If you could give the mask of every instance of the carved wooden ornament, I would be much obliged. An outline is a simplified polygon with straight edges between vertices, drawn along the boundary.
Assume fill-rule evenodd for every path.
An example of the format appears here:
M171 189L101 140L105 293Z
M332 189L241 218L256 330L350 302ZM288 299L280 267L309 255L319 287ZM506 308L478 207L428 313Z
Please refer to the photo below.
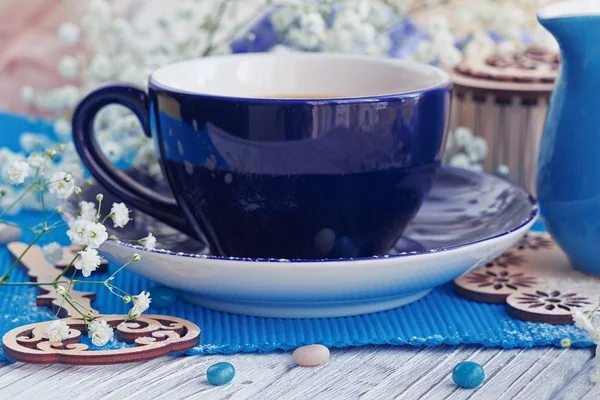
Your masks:
M45 328L51 321L22 326L9 331L3 338L3 348L6 356L16 361L39 364L98 365L136 362L143 361L167 355L188 350L198 345L200 337L200 330L198 326L186 320L170 316L156 315L144 315L135 320L125 322L127 315L102 315L102 319L106 320L108 324L115 328L116 340L136 346L110 350L90 350L87 345L81 342L81 336L87 334L86 327L81 318L71 318L63 319L70 329L68 338L61 342L50 342L43 332Z
M40 247L33 245L21 259L19 265L27 274L32 282L51 282L61 273L64 268L56 267L52 265L46 260ZM55 292L51 286L38 286L39 295L37 296L36 305L41 306L48 307L61 318L79 315L62 297ZM80 304L87 309L92 309L91 302L95 300L96 294L92 292L81 292L76 290L74 285L70 291L71 297ZM27 244L20 242L12 242L7 245L11 257L15 260L26 250Z
M454 280L456 293L465 298L481 302L505 304L508 314L521 320L554 324L573 324L572 314L575 310L584 311L588 310L596 304L597 294L600 290L600 280L575 270L570 265L568 259L547 233L528 233L515 246L493 261L469 273Z
M575 293L564 293L558 290L539 290L516 292L507 297L506 302L506 306L508 314L519 319L534 322L542 322L554 324L573 324L573 320L572 315L575 310L585 310L594 304L593 300L587 297L579 295Z

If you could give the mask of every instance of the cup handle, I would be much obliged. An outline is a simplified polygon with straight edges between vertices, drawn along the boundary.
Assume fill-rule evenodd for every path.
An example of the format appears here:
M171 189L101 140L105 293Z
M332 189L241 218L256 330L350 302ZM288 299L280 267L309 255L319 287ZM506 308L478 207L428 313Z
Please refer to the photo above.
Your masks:
M78 105L74 113L72 122L74 144L83 162L94 177L101 185L132 206L196 239L199 235L193 230L175 199L158 194L128 176L123 172L115 167L103 154L95 137L93 128L96 115L103 107L113 104L118 104L126 107L132 111L138 118L146 135L150 137L148 96L146 92L134 86L126 84L111 84L97 89L86 96Z

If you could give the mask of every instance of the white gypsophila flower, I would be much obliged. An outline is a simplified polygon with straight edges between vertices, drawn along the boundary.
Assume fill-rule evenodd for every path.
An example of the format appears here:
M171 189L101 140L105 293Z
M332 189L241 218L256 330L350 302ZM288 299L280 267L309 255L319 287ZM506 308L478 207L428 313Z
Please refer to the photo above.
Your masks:
M278 44L270 48L269 52L284 54L285 53L289 53L295 50L283 44Z
M513 41L507 41L509 40L499 43L496 47L496 51L500 54L511 54L517 51L517 43Z
M95 248L86 248L88 249L78 252L79 256L73 265L76 269L81 271L84 277L89 277L99 266L101 262L101 258Z
M16 201L18 194L11 186L0 185L0 189L4 194L0 199L0 209L1 207L3 212L9 215L14 215L18 213L22 210L23 205L23 201ZM12 204L11 208L6 209L7 206Z
M133 305L132 309L128 312L128 318L132 319L136 319L145 311L149 308L151 302L150 293L143 291L137 296L133 296Z
M505 177L509 175L510 171L509 167L508 166L504 164L500 164L497 168L497 174L502 177Z
M72 79L76 77L78 72L79 64L76 58L72 56L66 56L62 57L59 61L57 69L59 73L63 78L68 79Z
M27 132L23 132L19 137L19 142L22 150L26 152L30 152L36 150L41 150L47 146L50 141L46 135Z
M103 143L101 147L103 152L106 156L111 162L116 162L121 159L122 153L122 146L120 146L117 142L113 141L108 141Z
M50 177L48 185L48 189L49 193L55 195L61 199L65 199L70 196L73 192L75 187L75 182L73 178L72 174L61 171L55 173Z
M8 166L7 174L11 183L15 185L22 184L25 180L30 174L30 167L26 162L22 161L14 161Z
M20 97L23 104L28 106L33 104L35 97L35 93L34 89L30 86L29 85L25 85L21 87L20 92Z
M72 131L72 127L70 122L65 119L61 118L58 119L53 122L53 128L56 133L62 138L66 138L70 137Z
M130 23L126 19L122 18L117 18L112 21L111 26L112 30L116 36L122 39L126 39L132 37L134 33L134 29Z
M96 346L103 346L113 339L114 335L114 331L112 327L104 320L95 319L88 326L88 336L92 342Z
M439 58L440 66L445 69L451 69L455 67L459 63L462 61L462 53L457 48L452 46L448 46L443 50L439 52Z
M76 106L80 99L81 93L80 89L73 85L67 84L57 89L56 93L56 97L57 105L61 108L66 108L70 109Z
M422 40L418 45L416 51L413 56L415 60L421 62L425 63L429 63L433 61L437 56L436 49L432 42L428 40Z
M62 320L54 320L44 328L43 332L44 336L48 338L51 341L56 342L60 342L68 338L69 334L69 328L67 324Z
M102 54L98 54L93 60L90 66L90 72L97 78L101 80L105 80L110 78L113 74L113 70L110 58Z
M326 28L326 24L324 19L319 13L313 12L314 13L302 14L299 19L299 33L304 36L304 41L307 46L305 48L316 48L320 44L324 37Z
M479 164L472 164L466 168L472 171L479 172L483 172L483 165Z
M67 232L68 237L74 245L87 245L88 238L88 233L90 229L92 222L86 219L80 217L73 221L69 225L69 229Z
M483 161L487 157L488 153L488 146L486 141L481 137L475 135L468 143L465 147L465 150L471 162L478 162Z
M148 167L156 163L157 161L155 153L153 144L151 142L147 142L140 147L137 153L133 163L135 166L142 167Z
M106 0L90 0L87 4L87 12L90 16L96 20L99 25L105 20L107 20L111 15L111 9L109 5Z
M467 147L472 140L473 136L472 132L469 128L463 127L456 127L453 133L454 139L454 144L459 148L463 149Z
M46 154L42 153L31 153L28 157L26 161L29 165L30 167L35 169L40 168L44 168L49 161L49 159Z
M67 177L72 179L66 183L71 183L75 186L77 182L83 181L84 175L84 171L78 158L76 153L64 154L60 163L52 165L52 173L57 172L64 173ZM69 188L65 186L64 191L67 192Z
M283 32L287 30L298 18L298 14L297 10L290 6L283 6L274 12L271 18L271 22L273 26L276 31Z
M52 242L43 246L42 249L45 259L52 265L56 265L60 263L63 257L63 250L60 244L56 242Z
M87 239L86 244L89 247L93 249L100 247L108 238L108 234L104 225L100 223L91 223L88 227Z
M67 292L65 287L62 285L58 285L56 288L56 293L60 296L64 296L66 293Z
M493 39L487 34L478 32L474 34L472 39L468 42L463 50L466 56L477 56L481 54L487 54L492 52L495 46Z
M2 147L1 149L0 147L0 165L7 165L13 162L14 161L23 161L24 159L23 155L22 154L13 152L13 151L6 147Z
M92 222L96 222L97 212L96 206L94 202L81 201L80 204L80 219Z
M119 203L113 203L110 213L112 219L115 227L123 228L130 220L129 215L130 211L123 202Z
M449 160L448 164L454 167L468 169L472 168L471 167L471 163L468 156L466 154L462 153L458 153L453 156Z
M153 234L149 232L147 237L144 237L146 238L140 240L140 241L143 245L145 248L150 250L155 249L157 239L156 241L156 238Z
M428 31L432 34L436 34L442 32L448 32L450 29L448 20L445 16L441 15L434 15L428 19L427 24Z
M80 30L78 26L72 22L63 22L58 29L57 34L60 40L64 43L68 45L74 45L78 42L80 35Z
M574 310L572 317L575 325L586 332L594 342L600 340L600 324L594 324L592 319L589 314L589 312L583 312L579 310Z

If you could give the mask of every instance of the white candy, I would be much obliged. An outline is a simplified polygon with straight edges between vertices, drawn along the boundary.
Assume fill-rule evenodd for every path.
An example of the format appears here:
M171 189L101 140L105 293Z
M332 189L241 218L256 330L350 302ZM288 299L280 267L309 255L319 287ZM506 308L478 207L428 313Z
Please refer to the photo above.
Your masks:
M324 346L319 344L315 344L301 347L296 349L293 353L293 357L295 362L300 366L318 366L324 364L329 360L330 356L330 352L328 348Z

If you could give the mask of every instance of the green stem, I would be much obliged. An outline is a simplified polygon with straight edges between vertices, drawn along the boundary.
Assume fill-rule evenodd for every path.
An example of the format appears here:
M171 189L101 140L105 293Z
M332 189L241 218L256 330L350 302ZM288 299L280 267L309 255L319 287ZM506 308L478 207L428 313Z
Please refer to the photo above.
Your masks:
M79 254L78 252L75 256L67 266L54 280L54 281L58 281L72 266L79 256Z
M46 209L44 195L45 190L41 190L40 193L40 197L42 208L42 212L43 224L45 230L47 227L47 222Z
M103 219L101 223L104 224L106 220L110 217L114 216L114 213L109 213L111 214L106 215Z
M96 222L98 222L99 219L101 214L102 203L102 199L101 197L98 201L98 206L96 218Z
M201 57L206 57L215 47L213 41L216 34L220 26L223 17L227 8L228 0L222 0L218 6L207 36L207 43L204 49L201 54Z
M253 13L251 17L241 22L232 28L229 34L224 38L216 42L213 46L213 48L217 48L223 44L232 42L244 29L248 29L248 26L262 14L263 14L268 7L262 7L255 13Z
M52 282L2 282L1 281L0 286L54 286L60 284L67 284L71 281L54 281Z
M63 297L66 302L73 307L76 312L78 312L86 321L87 315L87 313L84 313L80 311L76 304L74 304L71 300L66 297Z
M4 282L9 278L10 274L19 263L24 256L29 250L41 237L45 232L46 231L41 231L34 239L19 256L13 263L9 269L0 280L0 282Z
M24 227L12 222L7 221L3 220L0 220L0 224L2 224L14 227L21 229L26 230L33 232L35 232L35 229L28 227Z
M0 217L4 216L6 213L20 201L32 190L35 185L33 184L32 184L24 190L13 202L3 209L1 213L0 212Z
M117 274L126 267L132 262L134 261L132 260L130 260L118 269L108 278L107 278L105 282L107 282L107 283L113 279L116 275Z

